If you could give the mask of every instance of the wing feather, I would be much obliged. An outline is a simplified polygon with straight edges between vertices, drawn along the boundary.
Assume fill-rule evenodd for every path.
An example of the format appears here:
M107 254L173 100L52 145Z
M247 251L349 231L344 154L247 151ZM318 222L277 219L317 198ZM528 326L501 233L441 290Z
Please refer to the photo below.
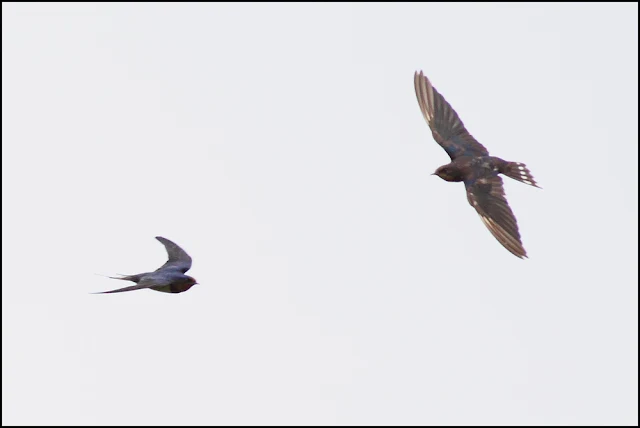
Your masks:
M520 258L528 257L522 243L516 219L506 199L502 180L499 176L495 176L487 178L481 178L469 183L465 182L467 193L468 201L477 211L485 225L497 240L510 252Z
M192 259L183 249L173 242L161 236L157 236L156 239L162 243L165 247L169 257L168 261L156 271L173 268L185 273L191 268L192 263Z
M421 111L431 130L435 141L445 150L452 160L462 156L487 156L489 151L469 133L456 112L438 91L432 85L428 78L421 71L414 74L414 84L417 98Z

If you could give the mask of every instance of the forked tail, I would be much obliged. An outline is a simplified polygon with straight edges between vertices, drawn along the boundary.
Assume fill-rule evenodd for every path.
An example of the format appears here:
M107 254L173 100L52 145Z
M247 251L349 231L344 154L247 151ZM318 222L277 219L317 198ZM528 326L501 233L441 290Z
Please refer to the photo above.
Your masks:
M117 277L99 274L95 275L103 276L108 278L121 280L132 281L136 283L140 281L140 280L144 274L128 275L126 275L118 274L122 276Z
M531 173L528 169L524 163L514 162L508 162L503 171L500 171L505 175L511 178L524 183L540 188L537 184Z

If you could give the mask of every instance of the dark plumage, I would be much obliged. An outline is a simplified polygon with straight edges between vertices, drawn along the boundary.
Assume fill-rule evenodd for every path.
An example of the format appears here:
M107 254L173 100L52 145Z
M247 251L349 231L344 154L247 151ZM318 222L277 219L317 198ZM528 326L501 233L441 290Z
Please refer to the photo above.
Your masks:
M447 181L464 182L466 188L468 201L476 210L484 223L496 239L510 252L520 258L527 257L526 252L522 244L516 219L507 202L500 173L514 179L533 186L538 186L525 164L516 162L511 162L489 155L489 151L469 133L455 111L439 92L434 88L428 78L421 71L414 74L414 82L417 98L421 111L431 130L435 140L450 156L451 162L438 168L434 174Z
M186 291L197 283L195 279L184 274L191 268L192 260L190 256L181 248L176 244L165 238L159 236L155 238L164 245L167 251L169 258L165 264L153 272L144 273L133 275L118 277L109 277L115 279L133 281L136 285L123 288L94 294L104 294L130 291L147 288L157 291L171 293L180 293Z

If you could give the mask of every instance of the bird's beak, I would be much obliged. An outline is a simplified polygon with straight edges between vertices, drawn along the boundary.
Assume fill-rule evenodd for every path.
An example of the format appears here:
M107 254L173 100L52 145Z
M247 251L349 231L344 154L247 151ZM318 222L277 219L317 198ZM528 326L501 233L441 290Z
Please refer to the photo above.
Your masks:
M437 175L435 172L430 175Z

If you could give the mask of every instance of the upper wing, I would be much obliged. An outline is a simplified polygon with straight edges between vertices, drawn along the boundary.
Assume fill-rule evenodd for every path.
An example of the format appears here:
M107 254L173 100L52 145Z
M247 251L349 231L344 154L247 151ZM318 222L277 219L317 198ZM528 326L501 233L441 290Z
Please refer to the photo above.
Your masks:
M155 238L162 243L165 247L169 257L168 261L162 266L158 270L169 268L174 268L184 273L190 269L192 264L192 259L185 251L176 244L165 238L158 236Z
M486 148L481 144L467 131L458 115L448 102L444 98L432 85L428 78L421 73L416 72L414 76L414 84L418 102L423 115L427 122L437 143L442 146L449 155L452 160L463 155L480 156L485 156L489 154Z
M489 230L498 241L508 250L513 254L520 258L527 257L526 252L521 241L516 219L506 200L502 180L499 176L494 176L487 178L479 178L470 183L465 182L468 200L470 204L474 207Z

